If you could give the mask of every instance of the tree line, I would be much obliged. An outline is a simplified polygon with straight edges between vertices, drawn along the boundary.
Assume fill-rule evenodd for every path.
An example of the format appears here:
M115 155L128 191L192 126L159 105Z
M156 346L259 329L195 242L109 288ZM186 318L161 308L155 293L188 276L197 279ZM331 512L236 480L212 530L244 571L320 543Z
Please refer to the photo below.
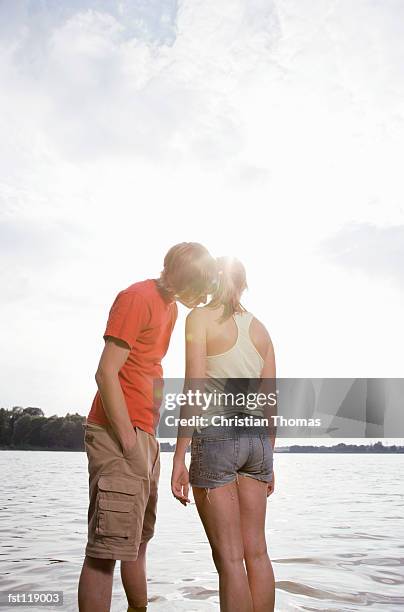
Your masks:
M83 428L86 418L76 413L61 417L56 415L45 417L41 408L16 406L10 409L0 408L0 449L18 449L23 450L36 449L69 450L79 451L84 449L84 432Z
M87 418L76 413L60 417L56 415L45 417L41 408L16 406L10 409L0 408L0 449L21 450L61 450L84 451L84 433L83 426ZM353 453L373 452L404 453L404 446L385 446L379 441L369 445L361 445L341 443L330 447L326 446L293 445L289 447L275 450L285 452L310 452L325 453L340 452ZM161 451L175 451L175 444L161 442Z

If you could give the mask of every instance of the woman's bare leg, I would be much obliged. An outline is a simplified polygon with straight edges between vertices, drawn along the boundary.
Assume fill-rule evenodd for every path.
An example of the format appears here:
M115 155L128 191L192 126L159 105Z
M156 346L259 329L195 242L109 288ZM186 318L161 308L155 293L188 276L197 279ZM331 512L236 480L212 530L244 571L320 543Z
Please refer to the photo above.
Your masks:
M275 581L272 566L267 551L265 535L265 520L267 504L267 485L251 477L239 475L238 488L242 532L244 551L244 556L254 608L254 612L270 612L274 611L275 595Z
M241 529L240 510L236 482L235 482L209 490L208 496L205 488L193 487L193 493L199 515L211 546L213 559L219 575L220 612L253 612L253 604L246 572L243 561L243 541Z

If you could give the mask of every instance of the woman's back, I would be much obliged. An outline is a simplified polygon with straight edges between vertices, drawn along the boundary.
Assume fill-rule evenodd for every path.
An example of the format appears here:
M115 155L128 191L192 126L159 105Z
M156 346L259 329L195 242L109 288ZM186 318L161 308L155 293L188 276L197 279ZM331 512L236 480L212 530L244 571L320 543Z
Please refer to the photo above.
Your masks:
M206 358L207 376L216 376L215 372L220 371L220 376L239 377L260 377L265 358L270 342L269 334L263 324L255 318L251 312L245 311L241 313L236 313L223 322L219 321L223 311L222 307L214 309L203 307L206 326Z
M228 377L233 378L260 378L264 360L254 344L250 335L250 326L254 317L252 313L246 311L242 313L236 313L221 325L227 327L225 332L218 323L208 327L207 332L206 376L214 378ZM216 352L220 347L225 349L218 353Z
M206 355L205 364L207 381L204 389L214 395L215 400L204 413L206 417L224 413L228 416L242 412L252 413L240 404L235 405L226 395L230 389L236 397L238 390L253 390L255 382L261 378L266 353L270 342L268 333L264 326L250 312L246 311L235 313L225 321L221 323L222 308L210 309L204 306L204 311L206 335ZM240 384L239 379L250 379L251 387ZM262 416L260 411L256 412L256 416Z

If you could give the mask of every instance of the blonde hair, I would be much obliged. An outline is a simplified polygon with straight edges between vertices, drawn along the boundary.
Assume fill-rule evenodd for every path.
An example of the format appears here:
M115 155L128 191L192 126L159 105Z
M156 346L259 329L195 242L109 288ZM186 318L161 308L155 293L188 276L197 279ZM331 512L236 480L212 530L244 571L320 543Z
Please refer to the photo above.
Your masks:
M244 266L238 259L228 256L224 256L216 259L218 275L218 283L211 300L207 306L210 308L216 308L221 305L224 305L223 313L219 320L223 322L229 318L235 313L241 313L247 311L240 302L241 295L247 287L246 274Z
M209 252L202 244L194 242L184 242L175 245L169 249L164 258L164 268L161 273L159 281L160 288L169 293L175 294L185 290L197 294L202 294L209 291L216 280L216 262Z

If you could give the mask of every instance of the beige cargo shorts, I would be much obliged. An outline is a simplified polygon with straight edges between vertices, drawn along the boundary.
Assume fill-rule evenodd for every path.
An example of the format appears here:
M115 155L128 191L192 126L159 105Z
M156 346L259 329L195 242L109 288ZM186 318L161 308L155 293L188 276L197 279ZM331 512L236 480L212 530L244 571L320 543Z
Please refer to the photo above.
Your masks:
M87 421L83 426L85 448L88 459L89 485L88 536L85 554L91 557L129 561L137 559L139 545L153 537L156 518L156 511L160 470L160 450L158 441L154 436L137 427L134 428L137 435L136 445L128 452L124 454L120 444L110 425L102 426Z

